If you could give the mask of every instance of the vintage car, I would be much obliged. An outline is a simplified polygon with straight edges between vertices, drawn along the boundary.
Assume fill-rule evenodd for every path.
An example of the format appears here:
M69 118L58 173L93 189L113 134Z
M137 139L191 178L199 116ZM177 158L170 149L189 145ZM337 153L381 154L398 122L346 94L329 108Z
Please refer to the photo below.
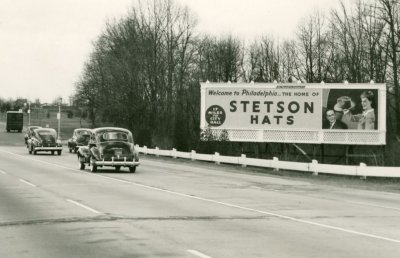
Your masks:
M128 167L130 172L134 173L136 171L136 167L140 164L139 161L138 151L135 149L132 134L129 130L121 128L111 127L100 128L92 129L88 146L80 147L77 152L79 163L79 167L81 170L85 170L85 165L90 165L90 172L96 172L98 167L109 166L114 167L118 172L121 167Z
M33 132L35 129L42 128L41 126L28 126L26 130L26 132L24 136L26 146L28 147L28 141L31 137L33 133Z
M87 146L90 138L91 130L92 129L84 128L78 128L73 131L73 135L72 136L68 141L67 145L70 153L72 152L76 153L79 147L83 146Z
M40 151L44 151L51 152L52 156L56 151L58 155L61 155L62 151L62 146L61 142L57 137L57 133L55 129L49 128L36 128L38 129L34 129L31 135L31 138L27 140L29 154L33 154L35 155Z

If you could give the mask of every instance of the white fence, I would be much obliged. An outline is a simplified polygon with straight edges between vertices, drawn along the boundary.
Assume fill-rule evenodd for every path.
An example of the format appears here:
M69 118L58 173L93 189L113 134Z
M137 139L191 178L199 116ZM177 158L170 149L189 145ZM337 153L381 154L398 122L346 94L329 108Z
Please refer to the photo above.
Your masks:
M154 149L147 148L146 146L142 147L136 145L136 147L140 153L146 154L150 154L158 156L164 156L176 158L180 158L213 162L217 164L221 163L242 165L243 167L248 166L271 168L277 170L281 169L299 171L310 172L315 175L320 173L355 176L359 176L364 178L369 177L400 177L400 167L384 167L366 166L366 164L362 163L358 166L343 165L321 164L316 160L314 160L310 163L295 162L287 161L281 161L277 158L274 157L272 160L266 159L247 158L243 153L241 156L223 156L216 152L215 154L206 154L196 153L195 151L187 152L180 152L175 149L169 150L161 150L157 147Z

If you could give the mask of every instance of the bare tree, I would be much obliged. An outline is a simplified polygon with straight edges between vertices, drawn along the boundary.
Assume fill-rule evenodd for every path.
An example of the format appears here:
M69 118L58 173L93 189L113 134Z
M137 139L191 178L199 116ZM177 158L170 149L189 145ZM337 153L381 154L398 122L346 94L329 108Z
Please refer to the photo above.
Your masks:
M249 68L247 73L250 80L257 82L271 82L275 80L280 82L280 64L279 45L277 44L275 39L269 36L263 36L261 39L254 42L249 46L247 51L248 55L247 59L249 63L247 67Z
M317 11L307 18L299 25L297 34L298 38L298 49L301 59L302 68L301 75L308 82L312 82L331 81L328 77L334 56L334 48L331 43L333 39L332 34L328 29L325 16L320 12Z
M399 61L398 54L400 50L399 48L400 40L400 21L399 12L400 10L399 1L395 0L378 0L381 11L381 17L385 22L387 27L386 38L388 43L388 47L386 48L387 54L390 60L389 65L391 68L390 75L392 78L394 88L394 92L393 101L388 104L393 103L394 107L396 125L396 134L400 136L400 94L398 76Z

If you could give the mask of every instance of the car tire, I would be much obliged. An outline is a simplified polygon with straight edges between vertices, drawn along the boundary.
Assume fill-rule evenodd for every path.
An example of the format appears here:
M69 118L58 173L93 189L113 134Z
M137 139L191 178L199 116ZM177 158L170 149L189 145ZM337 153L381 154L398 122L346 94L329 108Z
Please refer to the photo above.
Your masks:
M90 170L92 172L97 172L97 166L95 165L91 165Z
M121 167L122 166L115 166L115 170L118 171L120 171Z
M37 155L37 152L33 146L32 151L34 155Z
M80 162L78 158L79 164L79 168L80 170L84 170L85 168L85 163L84 162Z
M73 148L69 147L69 153L72 153L72 149Z
M97 172L97 166L96 165L92 163L92 158L90 158L90 171L93 172Z
M135 173L136 171L136 166L131 166L133 167L129 167L129 172L131 173Z
M63 153L62 152L61 150L58 150L57 153L59 156Z
M55 152L53 151L51 151L51 155L54 155Z

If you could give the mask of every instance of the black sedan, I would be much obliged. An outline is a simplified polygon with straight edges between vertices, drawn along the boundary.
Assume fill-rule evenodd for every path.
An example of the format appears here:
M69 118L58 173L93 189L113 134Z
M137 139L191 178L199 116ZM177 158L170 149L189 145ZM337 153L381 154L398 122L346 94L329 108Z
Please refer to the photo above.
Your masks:
M96 172L98 167L109 166L114 167L118 172L121 167L128 167L130 172L136 172L136 167L140 164L139 161L138 151L135 149L132 134L129 130L121 128L109 127L92 129L90 140L87 146L80 147L77 152L79 163L79 167L81 170L85 169L85 165L89 165L92 172Z
M38 129L34 129L30 139L27 140L29 154L33 154L35 155L40 151L45 151L50 152L54 155L55 151L59 155L61 155L62 151L62 146L61 142L57 137L57 133L55 129L49 128L36 128Z
M72 136L68 141L68 148L70 153L73 152L75 152L76 153L79 147L83 146L87 146L90 138L91 130L92 129L84 128L78 128L73 131L73 135Z

